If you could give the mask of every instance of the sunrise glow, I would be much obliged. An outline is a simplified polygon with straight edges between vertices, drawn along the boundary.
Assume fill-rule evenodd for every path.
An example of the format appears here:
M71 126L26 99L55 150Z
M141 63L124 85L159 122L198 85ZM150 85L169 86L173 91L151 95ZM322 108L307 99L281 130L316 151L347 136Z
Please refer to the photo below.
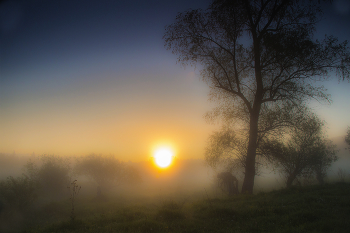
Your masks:
M158 167L164 168L168 167L171 163L173 158L173 151L169 148L164 147L157 149L154 154L155 163L156 163Z

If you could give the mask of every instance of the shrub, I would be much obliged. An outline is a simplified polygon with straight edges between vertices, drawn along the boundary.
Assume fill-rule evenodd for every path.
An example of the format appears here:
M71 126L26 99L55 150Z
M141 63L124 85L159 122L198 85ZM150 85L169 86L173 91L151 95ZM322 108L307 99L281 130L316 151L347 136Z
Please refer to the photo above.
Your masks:
M70 179L69 175L70 171L70 164L68 159L59 156L51 155L42 155L40 159L41 161L41 165L40 167L31 160L28 161L25 167L26 172L30 178L40 186L41 192L47 195L56 196L62 195L63 192L66 191L66 188L69 184Z
M15 178L11 176L7 177L7 179L0 182L0 196L3 202L5 207L11 207L16 209L21 210L28 208L36 200L37 196L37 186L34 181L27 176L23 174L22 176Z

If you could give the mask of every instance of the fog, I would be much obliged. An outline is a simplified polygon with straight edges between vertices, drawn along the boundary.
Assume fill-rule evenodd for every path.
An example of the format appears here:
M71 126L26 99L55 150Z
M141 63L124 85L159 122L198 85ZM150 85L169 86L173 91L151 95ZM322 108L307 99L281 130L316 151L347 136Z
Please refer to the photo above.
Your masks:
M169 168L161 169L156 166L152 160L137 162L127 162L121 161L124 165L134 168L138 173L141 179L135 184L130 184L126 181L122 181L111 187L114 194L122 195L125 192L130 191L133 193L127 195L144 197L151 196L160 196L173 195L177 192L190 194L194 192L204 192L204 189L208 190L215 189L216 175L224 169L218 167L214 169L208 166L203 159L180 159L174 158L172 164ZM23 174L28 175L25 166L29 161L33 161L37 166L41 166L40 155L16 154L15 152L11 154L0 153L0 178L3 182L9 176L17 177ZM255 192L268 191L280 188L284 186L284 181L280 174L276 170L262 167L256 176L255 181ZM334 162L328 171L327 178L329 182L337 179L339 169L348 171L350 167L350 153L344 140L344 136L331 139L337 146L338 152L337 154L338 160ZM77 156L65 157L69 165L69 180L78 180L78 184L82 186L81 193L88 195L94 195L95 190L91 193L87 192L97 183L87 176L75 174L74 168ZM239 186L241 186L243 179L243 172L232 172L236 175L239 181Z
M208 166L203 159L174 159L170 167L162 169L158 168L152 160L137 162L124 162L113 156L95 155L90 158L108 158L117 161L118 168L124 172L116 172L117 169L112 169L110 174L115 174L115 178L101 176L108 168L95 168L99 171L96 176L87 175L80 171L77 165L88 156L68 157L32 155L7 154L1 153L0 158L0 171L1 179L0 192L1 196L0 205L1 232L16 232L31 224L40 224L42 218L33 216L29 219L28 214L35 210L45 209L48 216L55 216L56 212L54 207L50 213L51 206L64 201L67 214L70 208L69 201L72 196L71 182L75 181L79 188L76 197L77 209L84 203L94 203L95 208L103 208L108 202L120 206L142 205L157 206L168 201L173 201L184 204L202 200L228 197L228 193L218 185L217 174L223 170L218 167L214 169ZM333 140L338 146L338 160L331 165L326 178L327 183L342 181L349 181L350 155L342 136ZM271 167L261 167L255 179L254 193L258 193L285 188L285 181L279 172ZM304 185L317 184L316 178L298 180L297 185ZM232 171L238 180L238 187L240 191L243 180L243 172ZM91 166L88 171L92 174ZM112 163L108 162L104 166ZM91 164L95 166L96 162Z
M126 165L135 169L139 174L141 178L137 184L128 184L128 182L121 182L116 186L115 191L120 193L124 190L132 189L140 196L167 195L174 192L172 189L183 192L189 192L212 188L216 175L223 168L219 168L214 169L208 166L203 159L180 159L174 158L172 164L169 168L161 169L156 166L150 158L148 161L134 162L128 162L120 161ZM41 166L40 155L16 154L15 152L11 154L0 153L0 179L3 180L10 176L16 177L24 174L28 175L25 166L29 160ZM350 153L344 140L344 136L331 139L337 146L338 152L337 154L338 160L334 162L328 171L327 179L330 181L337 178L338 169L349 170L350 166ZM283 180L277 171L264 167L259 169L259 174L257 174L255 184L255 191L257 192L262 190L267 191L278 188L284 185ZM94 181L83 175L78 175L74 173L74 168L76 156L65 157L69 164L69 176L71 181L77 179L79 184L90 186L94 186ZM233 172L240 181L242 185L243 173ZM136 189L143 190L138 192Z
M7 154L1 153L0 158L1 181L0 186L0 232L18 232L29 226L41 225L43 221L61 222L62 217L57 217L58 213L63 211L63 215L69 219L70 203L72 196L72 181L77 184L76 200L77 210L88 203L93 205L96 210L106 209L106 205L117 205L118 209L127 206L139 205L158 206L167 201L173 201L184 203L207 198L214 195L212 191L214 171L206 165L204 161L192 159L186 160L174 159L170 167L163 169L158 168L151 159L147 161L137 162L126 162L118 160L116 156L102 155L90 156L95 159L100 158L105 159L100 167L94 165L98 163L85 165L90 175L83 174L77 165L82 164L89 156L63 157L51 155L31 155ZM120 177L112 178L103 176L107 172ZM116 163L114 169L109 170L112 158ZM40 216L40 213L45 213L45 216ZM108 164L104 162L109 159ZM117 171L119 168L121 173Z

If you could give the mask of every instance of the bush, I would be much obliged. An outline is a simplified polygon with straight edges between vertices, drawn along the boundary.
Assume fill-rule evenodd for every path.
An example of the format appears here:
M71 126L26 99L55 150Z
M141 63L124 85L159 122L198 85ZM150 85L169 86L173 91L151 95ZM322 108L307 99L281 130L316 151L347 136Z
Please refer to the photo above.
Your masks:
M43 155L40 159L42 164L39 168L33 161L29 160L26 164L25 169L29 177L39 185L42 193L48 195L53 196L57 196L61 195L67 189L67 185L69 185L70 181L69 175L71 170L69 160L65 158L53 155Z
M37 186L34 181L27 176L23 174L22 176L15 178L11 176L7 177L7 179L0 182L0 198L4 204L4 208L9 207L21 210L25 209L29 207L33 204L37 197Z

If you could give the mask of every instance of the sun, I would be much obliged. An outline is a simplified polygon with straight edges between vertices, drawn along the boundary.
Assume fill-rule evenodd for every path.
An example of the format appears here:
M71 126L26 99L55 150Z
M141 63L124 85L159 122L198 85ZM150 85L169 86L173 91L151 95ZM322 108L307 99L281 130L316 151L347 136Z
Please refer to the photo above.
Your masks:
M164 147L157 149L154 154L155 162L159 167L164 168L168 167L171 163L173 158L173 152L170 148Z

